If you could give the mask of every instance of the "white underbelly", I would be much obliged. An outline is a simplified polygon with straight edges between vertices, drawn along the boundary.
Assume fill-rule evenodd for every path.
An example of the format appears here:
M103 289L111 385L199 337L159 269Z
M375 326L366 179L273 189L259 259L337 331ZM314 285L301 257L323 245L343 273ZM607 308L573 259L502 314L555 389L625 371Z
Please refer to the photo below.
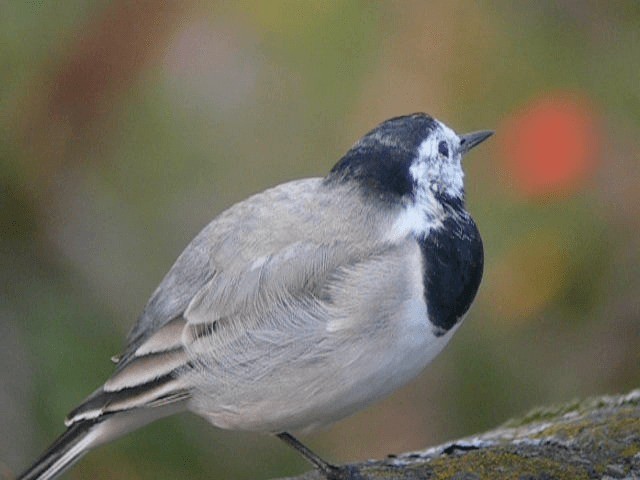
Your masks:
M378 337L370 332L329 346L324 354L305 356L297 351L292 353L290 362L253 381L249 378L237 383L231 375L219 383L217 392L209 388L193 396L192 409L220 428L263 432L308 431L331 423L347 416L386 396L412 379L443 349L458 327L439 337L435 337L423 303L421 298L406 304L407 310L395 327L378 332Z

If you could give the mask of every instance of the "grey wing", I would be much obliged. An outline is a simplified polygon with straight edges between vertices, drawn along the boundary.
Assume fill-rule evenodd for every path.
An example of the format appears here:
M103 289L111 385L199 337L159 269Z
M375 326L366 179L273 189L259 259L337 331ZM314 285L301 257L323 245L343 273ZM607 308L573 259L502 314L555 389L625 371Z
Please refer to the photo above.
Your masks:
M222 272L232 284L235 276L240 277L247 270L251 271L260 262L288 247L297 240L307 239L312 225L321 223L322 209L315 208L323 197L332 198L317 191L322 179L307 179L284 184L251 197L226 210L202 230L182 253L149 300L142 314L130 332L127 347L123 359L163 326L183 314L196 295L210 282L215 275Z
M244 271L230 273L212 266L210 257L199 244L197 239L181 256L153 295L139 321L132 331L128 348L119 361L115 372L106 383L68 416L67 424L71 425L77 421L96 418L102 415L136 408L164 406L190 398L191 384L181 375L176 375L179 371L192 366L193 348L204 338L223 326L226 339L244 337L251 331L263 330L257 325L250 325L237 315L238 311L248 307L258 310L271 303L285 301L284 296L311 299L318 295L329 274L345 261L344 255L349 249L301 242L292 244L247 266ZM233 329L227 328L233 318Z
M410 376L401 372L423 366L421 349L428 337L426 321L407 334L402 332L408 309L415 309L423 318L420 279L411 276L420 253L415 243L407 242L401 245L380 245L365 252L349 251L346 244L295 244L271 256L235 280L240 284L222 282L233 290L243 289L242 295L229 299L214 276L210 287L200 292L185 313L187 324L183 338L192 366L184 375L195 390L189 408L205 416L213 423L224 428L271 431L305 428L338 418L396 387L399 380ZM412 350L419 344L414 361L407 366L397 362L407 350ZM393 375L379 387L377 371L381 363Z
M258 336L263 338L273 332L278 332L285 328L290 329L292 339L299 337L292 333L310 322L315 322L319 328L325 328L326 317L324 310L330 295L328 286L340 268L357 261L358 255L354 253L349 254L347 246L336 242L321 245L300 241L287 246L279 251L259 258L240 273L228 275L223 272L216 274L194 298L183 315L187 322L182 341L194 360L206 363L208 358L215 358L218 365L232 367L234 362L251 362L247 356L247 339ZM249 354L259 356L260 350ZM279 337L278 342L287 340Z
M216 269L212 263L210 252L207 246L210 225L194 239L178 258L173 266L151 296L138 320L133 327L128 336L128 346L120 361L126 360L127 355L131 354L155 332L182 315L193 298L207 283L215 273Z
M113 359L117 364L115 373L97 390L75 409L69 413L65 422L68 426L81 420L94 419L103 415L143 407L160 407L181 401L189 398L189 389L174 375L175 371L185 365L187 358L181 342L182 331L186 323L182 315L191 300L215 272L210 266L208 257L196 242L188 247L182 254L151 297L139 319L129 334L127 348L123 353Z

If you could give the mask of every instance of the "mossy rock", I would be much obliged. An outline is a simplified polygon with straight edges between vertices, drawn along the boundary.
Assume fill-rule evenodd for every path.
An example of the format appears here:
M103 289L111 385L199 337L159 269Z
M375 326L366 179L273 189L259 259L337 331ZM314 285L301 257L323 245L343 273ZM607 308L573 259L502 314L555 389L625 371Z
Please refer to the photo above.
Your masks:
M356 480L370 479L481 480L585 480L640 479L640 389L626 395L601 397L554 407L536 409L521 418L512 420L492 431L425 450L389 457L383 460L345 466L345 478ZM294 479L299 480L318 480L323 478L318 472L313 471Z

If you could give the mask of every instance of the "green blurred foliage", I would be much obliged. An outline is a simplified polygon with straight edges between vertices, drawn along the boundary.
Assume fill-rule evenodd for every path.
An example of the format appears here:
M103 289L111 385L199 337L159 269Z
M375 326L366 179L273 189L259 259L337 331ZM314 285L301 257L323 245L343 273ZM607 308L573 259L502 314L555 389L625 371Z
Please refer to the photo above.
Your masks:
M293 178L323 175L360 135L388 116L427 110L460 131L496 128L495 140L475 153L466 166L468 202L485 240L487 262L484 282L466 323L443 355L416 381L378 405L308 439L309 445L327 458L342 461L419 448L487 428L536 405L639 386L640 193L640 98L638 90L640 47L640 5L636 2L508 2L504 1L372 2L168 2L148 0L140 3L79 1L63 2L5 2L0 9L0 343L1 356L0 430L13 432L0 438L0 461L19 471L62 430L62 417L111 373L110 356L122 348L123 339L148 297L187 242L219 211L252 193ZM165 420L90 454L67 478L264 478L293 474L309 467L277 440L264 436L217 430L190 416ZM558 91L577 92L593 101L602 140L597 171L569 195L532 198L519 192L499 149L501 128L530 101Z

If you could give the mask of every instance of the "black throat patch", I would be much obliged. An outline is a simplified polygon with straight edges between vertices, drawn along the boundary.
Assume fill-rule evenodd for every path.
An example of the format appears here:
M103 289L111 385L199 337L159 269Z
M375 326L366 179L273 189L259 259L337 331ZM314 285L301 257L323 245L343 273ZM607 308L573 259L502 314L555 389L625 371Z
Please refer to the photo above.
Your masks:
M461 214L447 217L442 227L429 233L419 240L423 258L423 277L424 295L427 306L429 319L435 327L436 336L442 336L453 327L468 310L478 290L483 272L484 257L482 240L474 222L466 212L461 212Z

